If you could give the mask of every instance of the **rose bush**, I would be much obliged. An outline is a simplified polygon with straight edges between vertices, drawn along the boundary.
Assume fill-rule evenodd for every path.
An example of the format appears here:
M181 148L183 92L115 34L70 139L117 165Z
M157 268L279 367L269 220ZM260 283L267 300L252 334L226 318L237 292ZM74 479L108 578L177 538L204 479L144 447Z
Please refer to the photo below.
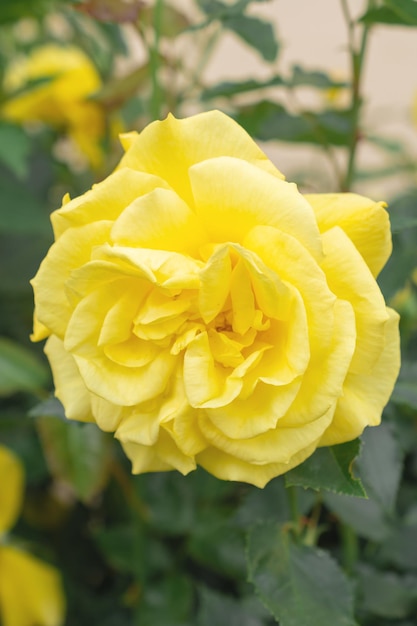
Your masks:
M4 446L0 446L0 476L5 477L2 483L0 493L0 621L3 626L58 626L63 623L65 608L65 602L60 575L56 569L8 542L2 542L2 535L9 531L16 521L22 505L24 486L24 474L22 466L18 457Z
M115 172L79 198L69 199L51 216L56 240L33 281L36 308L34 340L49 337L45 350L51 363L58 398L63 402L68 419L95 421L104 431L114 431L137 472L177 469L185 475L199 464L218 478L243 481L261 486L305 460L317 447L345 442L358 436L366 426L378 424L399 370L398 314L387 308L375 279L391 252L389 219L383 204L352 194L301 195L294 184L288 183L241 127L216 110L179 121L172 117L121 137L126 152Z
M6 70L4 78L4 89L8 98L2 106L0 113L4 118L17 123L34 122L41 122L66 132L70 138L87 158L93 167L98 167L102 161L102 152L100 142L105 132L105 116L100 106L90 98L101 86L101 79L91 60L79 49L73 46L64 47L54 44L49 44L34 49L28 57L17 57Z

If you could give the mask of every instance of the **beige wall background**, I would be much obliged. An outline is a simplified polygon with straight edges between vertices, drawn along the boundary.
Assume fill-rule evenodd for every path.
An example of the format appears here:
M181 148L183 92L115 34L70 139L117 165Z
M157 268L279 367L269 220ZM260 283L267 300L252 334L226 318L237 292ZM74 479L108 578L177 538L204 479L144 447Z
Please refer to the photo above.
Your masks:
M412 103L417 97L417 30L413 28L377 25L370 36L363 83L363 90L366 99L365 120L367 128L388 138L401 139L417 160L417 130L412 119ZM339 0L273 0L269 2L253 3L251 13L267 18L274 23L282 46L275 70L285 74L293 64L297 63L308 69L325 69L341 78L349 73L349 58L347 52L347 30ZM222 39L205 74L206 80L236 79L254 75L260 78L267 76L272 70L232 35L227 34ZM331 179L331 174L325 159L317 161L317 153L304 146L292 146L276 143L263 146L280 169L289 177L292 173L305 168L324 168ZM406 182L400 177L393 180L388 179L359 185L361 189L377 196L396 192ZM361 163L370 166L384 165L384 157L379 150L363 147L359 154ZM362 15L365 4L364 0L348 0L353 15ZM343 153L337 156L343 164ZM307 99L312 95L304 94Z

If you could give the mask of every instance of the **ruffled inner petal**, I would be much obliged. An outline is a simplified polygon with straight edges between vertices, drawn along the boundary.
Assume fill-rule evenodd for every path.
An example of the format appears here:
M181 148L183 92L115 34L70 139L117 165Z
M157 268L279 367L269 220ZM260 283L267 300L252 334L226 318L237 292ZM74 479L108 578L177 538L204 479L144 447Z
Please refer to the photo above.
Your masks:
M142 247L181 252L196 257L199 249L206 242L204 234L195 215L188 206L173 190L158 188L145 195L141 195L127 206L116 220L111 232L112 239L115 244L136 247Z

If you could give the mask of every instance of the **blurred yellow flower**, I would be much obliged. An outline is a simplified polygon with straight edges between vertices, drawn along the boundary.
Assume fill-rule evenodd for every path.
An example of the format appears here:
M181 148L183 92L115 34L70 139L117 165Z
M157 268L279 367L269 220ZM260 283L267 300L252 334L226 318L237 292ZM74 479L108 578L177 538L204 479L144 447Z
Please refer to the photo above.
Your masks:
M319 446L341 443L357 437L367 425L378 425L399 370L398 314L387 308L375 279L391 252L389 219L383 204L352 194L301 195L294 184L288 183L241 127L225 115L215 111L180 120L171 117L148 126L141 134L129 133L122 137L126 153L116 171L81 197L69 200L51 216L56 240L33 281L36 307L35 340L50 335L46 347L55 379L56 390L69 418L96 422L103 430L114 431L132 461L134 473L175 469L186 474L199 464L219 478L244 481L261 486L305 460Z
M100 142L103 138L105 131L105 117L101 106L89 99L101 86L101 80L94 65L80 49L73 47L62 47L55 44L48 44L34 50L28 57L18 58L6 69L4 80L4 89L8 98L1 108L1 113L4 118L17 123L34 122L41 122L66 132L87 158L93 167L99 167L103 158Z
M0 475L1 479L0 492L0 623L5 626L59 626L63 622L65 602L59 574L56 569L10 544L1 541L1 536L13 527L20 510L23 496L24 482L23 468L18 458L4 446L0 446Z

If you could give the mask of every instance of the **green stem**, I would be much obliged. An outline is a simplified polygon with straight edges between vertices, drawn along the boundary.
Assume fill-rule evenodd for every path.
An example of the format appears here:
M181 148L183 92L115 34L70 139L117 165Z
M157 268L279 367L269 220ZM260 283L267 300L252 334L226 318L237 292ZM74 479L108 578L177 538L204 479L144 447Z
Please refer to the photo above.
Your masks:
M320 529L319 529L318 525L322 508L322 496L320 492L316 494L316 501L311 514L304 534L304 538L303 543L308 546L316 546L319 536Z
M301 518L298 507L298 496L296 487L290 486L286 488L287 494L292 523L294 538L299 542L302 530Z
M153 16L153 29L154 33L153 44L150 50L150 69L152 89L150 108L151 116L153 120L160 119L162 100L160 83L159 79L160 61L160 36L162 24L163 4L163 0L155 0Z
M351 103L352 121L352 132L348 155L348 162L346 174L342 187L343 192L351 190L355 175L357 150L360 139L360 117L363 100L361 90L364 63L368 40L370 25L363 25L359 46L355 41L355 30L357 25L351 17L348 4L348 0L341 0L343 13L347 22L349 43L349 49L351 60L352 82L352 99ZM368 10L372 8L375 0L368 0Z
M340 529L342 540L342 548L344 568L347 574L352 574L359 557L359 547L357 535L351 527L341 522Z

